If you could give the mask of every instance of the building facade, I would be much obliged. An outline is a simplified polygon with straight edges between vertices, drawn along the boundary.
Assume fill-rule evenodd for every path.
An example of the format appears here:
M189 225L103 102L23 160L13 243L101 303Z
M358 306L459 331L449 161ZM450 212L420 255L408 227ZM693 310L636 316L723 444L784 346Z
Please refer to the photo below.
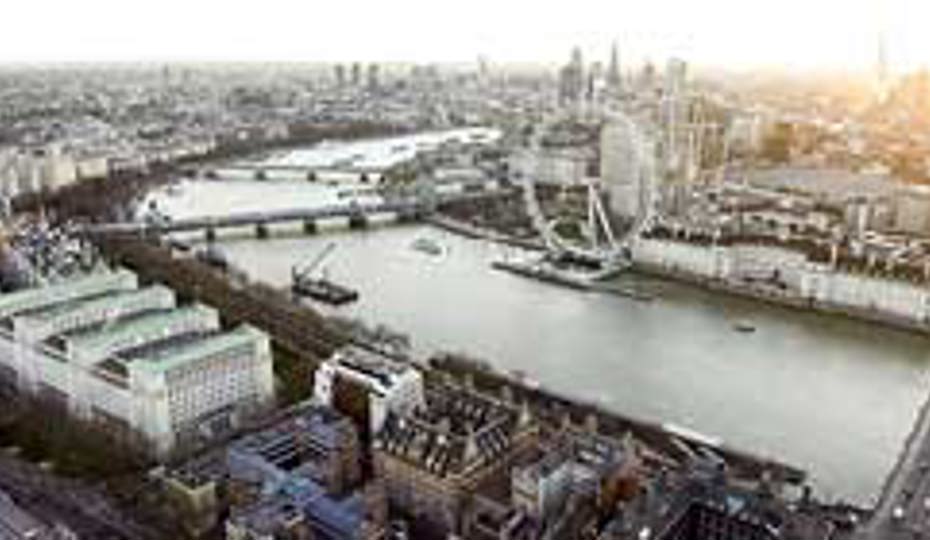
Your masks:
M463 533L469 527L466 508L473 495L481 489L496 489L492 485L503 483L500 487L508 488L511 467L518 456L536 442L536 426L514 405L476 392L468 387L447 382L430 388L427 393L426 406L406 415L390 413L374 445L375 468L385 481L390 506L407 514L438 535Z
M270 405L274 397L272 363L268 336L246 325L230 331L221 331L216 310L199 305L176 309L173 292L159 285L140 289L135 275L125 270L95 272L45 286L16 291L0 296L0 378L21 390L61 406L81 418L102 422L125 432L141 435L156 455L169 454L177 445L196 441L236 425L241 419Z
M651 202L652 194L644 166L643 151L635 123L627 116L617 116L608 120L602 129L600 142L601 154L600 170L601 178L609 194L610 210L616 218L629 221L645 215Z
M367 403L368 429L372 435L380 433L390 412L405 415L425 406L425 402L422 373L411 365L405 365L378 354L353 347L348 347L338 351L329 359L320 365L314 375L314 400L319 403L334 407L338 399L339 380L354 387L357 394L364 396Z

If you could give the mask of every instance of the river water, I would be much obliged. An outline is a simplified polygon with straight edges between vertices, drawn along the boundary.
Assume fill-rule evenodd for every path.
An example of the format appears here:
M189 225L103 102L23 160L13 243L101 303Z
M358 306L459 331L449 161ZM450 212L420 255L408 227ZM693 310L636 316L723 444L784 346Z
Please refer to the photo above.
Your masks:
M737 448L781 459L808 470L819 492L829 500L843 499L866 504L878 493L930 388L930 339L866 323L764 305L665 281L635 276L621 277L658 294L656 301L646 303L604 294L563 289L490 269L490 262L508 254L509 248L457 236L421 224L259 240L251 238L222 241L221 246L231 261L257 278L282 287L289 285L291 267L313 257L332 241L338 245L326 263L329 278L360 290L360 302L335 311L410 333L418 351L450 350L468 352L503 369L523 371L547 387L592 401L628 415L689 428L720 439ZM180 215L211 214L262 204L281 207L316 201L331 202L332 187L250 182L188 184L172 195L154 195L165 209L175 207ZM421 236L431 237L445 246L445 255L431 256L410 247ZM733 330L734 319L749 319L758 329L752 334Z

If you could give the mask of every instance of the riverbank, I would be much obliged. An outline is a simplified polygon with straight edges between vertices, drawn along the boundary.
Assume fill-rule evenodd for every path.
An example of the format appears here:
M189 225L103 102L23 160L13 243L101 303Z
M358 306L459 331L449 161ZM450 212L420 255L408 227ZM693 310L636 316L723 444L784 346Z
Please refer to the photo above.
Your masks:
M541 240L520 238L488 228L478 226L452 217L437 214L427 217L424 221L429 224L447 231L472 239L478 239L533 251L541 251L546 249Z
M195 176L200 168L210 164L222 163L228 160L246 158L262 152L285 150L313 145L326 140L360 140L411 133L409 129L393 125L363 122L345 123L298 123L290 125L288 138L256 141L252 140L225 139L209 154L168 163L155 163L142 170L123 171L104 178L72 183L52 192L38 192L19 195L12 201L14 212L46 212L53 220L63 222L74 220L88 222L124 221L131 213L131 209L141 196L154 188L172 183L181 178Z
M634 261L631 270L635 273L650 277L669 280L701 288L716 293L755 300L781 307L842 317L863 322L877 323L895 329L930 337L930 321L922 322L879 311L832 303L780 293L772 289L738 284L695 274L681 270L673 270L647 263ZM478 227L464 221L446 216L434 216L425 220L429 224L462 236L535 251L541 251L546 249L541 240L519 238L493 229ZM626 290L608 286L590 288L594 291L633 297L637 299L638 295Z
M672 427L632 418L619 413L607 411L597 404L587 403L505 373L498 372L489 365L469 359L447 354L433 357L429 363L430 367L440 373L446 373L484 392L497 395L505 395L514 400L526 400L534 413L556 424L569 420L575 423L593 425L603 434L621 438L628 433L665 455L679 459L686 459L694 455L711 452L721 456L736 473L759 479L765 473L771 474L773 479L798 486L805 482L807 473L799 468L784 463L730 447L707 436L678 432Z
M661 425L668 422L717 436L732 446L785 460L810 472L810 481L828 500L845 499L865 503L877 493L910 426L911 415L924 395L926 359L924 338L827 317L798 314L708 292L706 288L645 279L632 273L612 284L657 291L664 300L650 304L615 299L606 294L579 294L490 270L490 264L512 250L482 237L416 226L383 228L331 238L316 236L220 241L231 262L280 290L288 286L292 267L335 240L341 245L338 255L329 261L328 270L362 291L362 300L338 313L368 321L380 321L413 336L420 352L461 351L492 360L501 372L525 372L547 387L604 408ZM505 204L471 204L443 211L462 221L521 238L532 236L520 211L521 198L514 197ZM427 257L409 247L424 233L449 247L444 257ZM747 314L764 331L749 335L732 331L734 314ZM261 198L284 198L272 184Z
M780 293L772 289L738 284L695 274L680 270L673 270L641 262L634 262L632 268L633 272L646 276L673 281L697 287L716 293L760 301L772 305L802 311L818 313L831 316L836 316L858 321L880 324L890 328L930 337L930 325L924 323L882 312L829 303Z

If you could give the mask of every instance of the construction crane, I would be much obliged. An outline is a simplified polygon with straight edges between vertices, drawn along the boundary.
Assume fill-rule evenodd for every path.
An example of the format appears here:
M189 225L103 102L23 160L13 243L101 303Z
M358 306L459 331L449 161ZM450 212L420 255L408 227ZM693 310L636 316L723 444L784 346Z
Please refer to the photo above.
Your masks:
M330 254L336 249L336 242L331 242L326 245L322 251L303 265L294 265L292 268L292 280L294 284L302 281L319 267Z
M329 281L325 275L318 279L312 278L311 274L320 266L336 247L335 243L331 242L307 264L292 266L292 289L295 294L312 298L329 304L338 305L356 301L360 295L357 291Z

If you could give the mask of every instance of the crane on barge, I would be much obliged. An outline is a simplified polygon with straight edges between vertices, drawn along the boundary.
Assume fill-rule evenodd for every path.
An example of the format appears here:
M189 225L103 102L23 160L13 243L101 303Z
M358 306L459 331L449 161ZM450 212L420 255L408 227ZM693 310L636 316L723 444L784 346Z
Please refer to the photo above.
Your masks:
M301 265L294 265L291 270L292 276L292 290L295 295L308 297L326 303L334 305L340 305L356 301L360 295L357 291L332 282L327 278L325 270L320 278L312 277L316 270L336 248L336 242L329 242L323 250L311 259L308 263Z

